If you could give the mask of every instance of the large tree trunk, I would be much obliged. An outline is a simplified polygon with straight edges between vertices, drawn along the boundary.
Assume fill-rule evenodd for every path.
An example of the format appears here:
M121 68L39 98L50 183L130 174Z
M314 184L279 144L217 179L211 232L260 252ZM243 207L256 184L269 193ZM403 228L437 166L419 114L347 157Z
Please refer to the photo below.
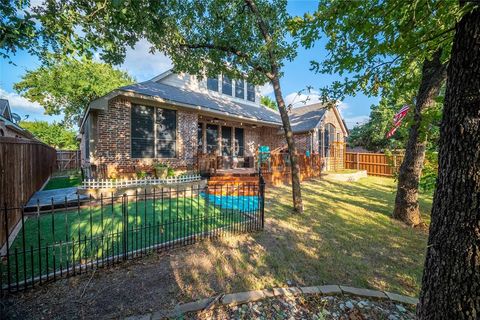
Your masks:
M278 76L278 72L274 72L272 83L279 111L281 116L284 132L285 137L287 142L288 150L290 155L292 190L294 211L298 213L303 212L303 206L301 192L300 179L299 175L300 171L297 159L297 152L294 140L293 132L292 132L289 118L285 103L282 94L279 80Z
M441 50L438 50L434 55L431 60L424 60L422 68L422 77L415 105L413 122L411 126L404 159L399 170L395 207L393 213L393 217L404 222L410 226L415 226L421 223L418 201L418 188L425 155L426 143L426 132L421 132L422 120L422 114L426 109L434 104L446 75L445 66L440 62Z
M440 135L439 162L439 173L432 211L427 253L422 283L420 302L417 312L420 319L480 319L480 12L478 8L463 17L457 25L448 72L447 86Z

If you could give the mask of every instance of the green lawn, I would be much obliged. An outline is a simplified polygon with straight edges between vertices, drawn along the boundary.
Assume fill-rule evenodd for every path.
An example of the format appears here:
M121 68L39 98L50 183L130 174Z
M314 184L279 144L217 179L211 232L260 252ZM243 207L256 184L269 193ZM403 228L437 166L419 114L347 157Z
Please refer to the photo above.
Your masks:
M52 177L44 188L43 190L47 190L64 188L71 187L79 186L81 183L81 178L79 175L73 174L75 175L71 175L64 177Z
M306 286L329 284L339 284L383 290L414 296L419 295L428 231L410 228L391 218L395 197L396 183L392 178L368 177L355 182L340 182L321 180L302 182L302 188L305 211L301 214L291 214L291 186L267 188L265 231L259 233L233 237L203 244L204 248L193 248L182 258L177 259L176 264L185 266L175 271L177 282L183 284L179 289L190 299L196 299L224 292L235 292L293 285ZM428 224L432 198L430 194L420 195L420 207L424 221Z
M159 198L134 201L135 197L129 197L128 212L122 214L122 204L105 200L102 207L99 200L96 204L86 206L80 210L66 211L58 211L27 219L24 229L17 236L10 250L11 258L11 280L16 279L16 264L19 270L18 279L23 280L27 275L27 279L71 267L75 264L83 264L140 250L144 251L148 247L208 231L214 230L240 222L246 221L246 216L233 209L222 209L211 204L206 211L206 200L198 194L191 197L166 198L162 203ZM26 262L23 261L23 232L25 232ZM4 265L2 271L3 281L7 281L7 269ZM14 255L17 248L17 259Z

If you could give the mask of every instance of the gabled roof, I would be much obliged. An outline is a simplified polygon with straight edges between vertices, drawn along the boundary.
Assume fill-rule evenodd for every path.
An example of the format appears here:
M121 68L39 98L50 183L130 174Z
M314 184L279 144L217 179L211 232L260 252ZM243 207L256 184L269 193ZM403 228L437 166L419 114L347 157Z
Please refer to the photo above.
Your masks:
M150 81L143 82L122 87L118 89L106 96L98 99L90 104L90 107L95 109L100 108L99 104L104 104L105 100L109 100L116 96L126 93L131 93L140 95L143 97L149 97L189 109L209 111L214 113L262 122L277 125L281 125L281 119L278 113L268 108L250 105L234 101L226 100L213 96L208 95L207 93L195 92L187 89Z
M327 110L326 106L320 102L316 104L308 105L291 109L289 117L290 117L291 126L294 133L308 132L308 131L312 130L318 126L323 118Z
M6 99L0 99L0 115L8 120L12 120L11 116L11 112L9 104L9 101Z

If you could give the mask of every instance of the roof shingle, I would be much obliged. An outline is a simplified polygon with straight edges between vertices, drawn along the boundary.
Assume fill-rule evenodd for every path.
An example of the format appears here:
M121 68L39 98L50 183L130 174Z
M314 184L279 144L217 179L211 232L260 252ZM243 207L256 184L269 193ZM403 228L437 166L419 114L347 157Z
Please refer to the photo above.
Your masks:
M172 86L151 81L134 84L119 88L119 90L136 93L148 96L161 98L170 101L180 103L194 107L198 106L236 116L273 123L281 125L281 119L278 113L270 109L263 107L250 105L232 101L224 100L202 93L192 91L182 88Z

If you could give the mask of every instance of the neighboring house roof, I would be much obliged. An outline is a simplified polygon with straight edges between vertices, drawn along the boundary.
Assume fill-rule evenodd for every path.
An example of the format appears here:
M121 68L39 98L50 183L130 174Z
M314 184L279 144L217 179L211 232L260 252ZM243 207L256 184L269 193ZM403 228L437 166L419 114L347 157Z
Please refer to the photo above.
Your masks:
M307 132L317 127L320 123L326 113L327 109L323 104L319 103L317 104L307 105L302 107L292 108L289 115L291 124L292 131L295 133Z
M122 87L107 95L92 102L90 106L95 109L100 108L96 102L100 105L116 96L120 95L124 92L137 94L148 97L158 98L174 105L179 105L185 108L189 108L195 110L203 110L231 116L254 120L277 125L281 125L281 119L278 113L268 108L240 103L235 101L225 100L200 92L196 92L182 88L172 86L151 81L144 82Z
M9 101L6 99L0 99L0 116L1 116L9 120L12 120L11 116L11 112L9 104Z
M8 100L4 99L0 99L0 122L4 123L5 127L13 131L26 138L28 138L33 139L34 137L30 132L23 128L13 121L11 111Z

